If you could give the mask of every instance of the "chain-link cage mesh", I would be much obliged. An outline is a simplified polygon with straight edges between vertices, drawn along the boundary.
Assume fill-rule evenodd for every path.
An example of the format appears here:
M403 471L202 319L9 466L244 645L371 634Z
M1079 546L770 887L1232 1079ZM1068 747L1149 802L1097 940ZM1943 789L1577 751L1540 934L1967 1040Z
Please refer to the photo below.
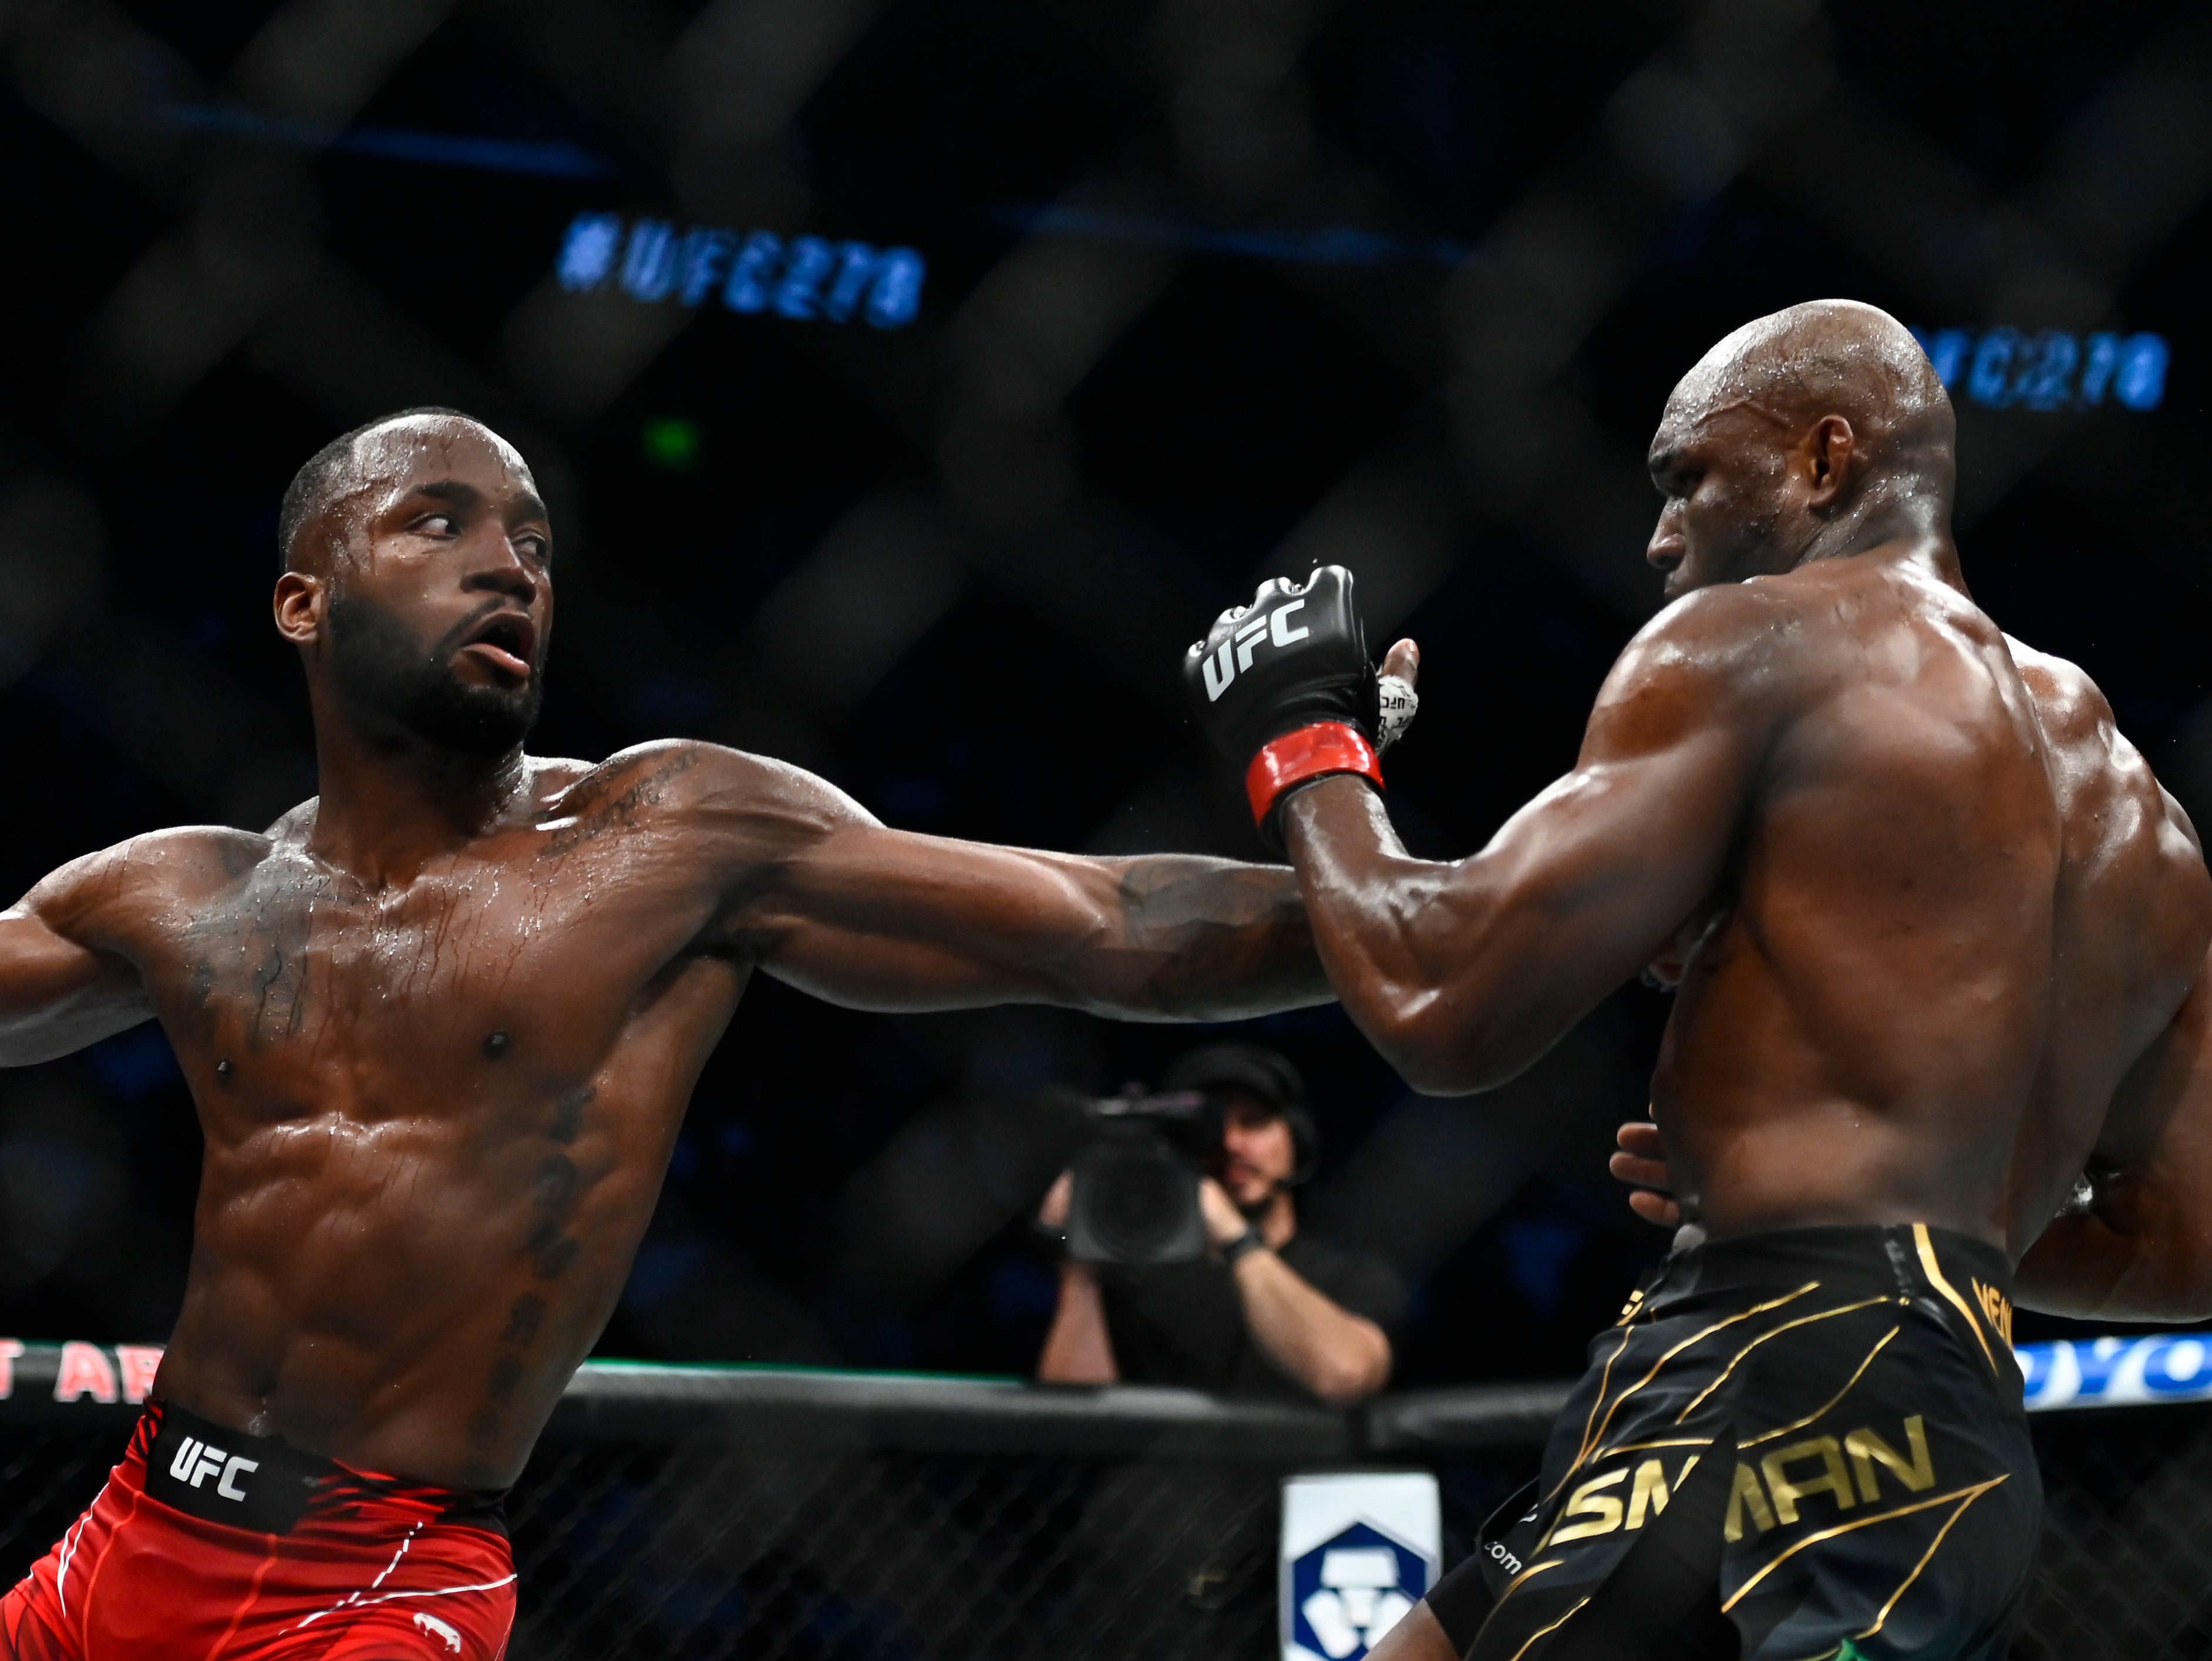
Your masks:
M538 1661L613 1658L964 1658L970 1661L1036 1661L1089 1655L1170 1658L1267 1656L1273 1646L1277 1469L1012 1455L831 1451L722 1439L707 1432L670 1445L588 1444L544 1447L514 1496L511 1514L524 1590L514 1655Z
M2179 1661L2212 1656L2212 1407L2173 1406L2039 1417L2033 1423L2046 1496L2046 1517L2036 1586L2023 1634L2014 1648L2015 1661L2078 1661L2083 1658L2113 1658L2115 1661Z
M511 1499L509 1516L522 1583L513 1661L1075 1661L1079 1658L1260 1661L1275 1654L1278 1487L1292 1463L842 1448L696 1427L664 1441L546 1439ZM2154 1661L2212 1657L2212 1408L2169 1407L2039 1419L2035 1427L2050 1508L2038 1582L2014 1661ZM83 1422L0 1427L0 1573L19 1575L92 1498L125 1439L112 1417ZM1531 1447L1441 1461L1447 1561L1457 1561L1483 1517L1534 1470Z

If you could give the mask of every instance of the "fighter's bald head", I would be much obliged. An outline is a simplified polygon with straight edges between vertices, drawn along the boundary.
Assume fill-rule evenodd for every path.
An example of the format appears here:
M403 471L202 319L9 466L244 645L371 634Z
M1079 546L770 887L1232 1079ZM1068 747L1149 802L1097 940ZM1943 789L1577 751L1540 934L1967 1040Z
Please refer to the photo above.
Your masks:
M418 449L471 434L503 453L515 471L527 479L528 467L507 441L465 412L443 406L416 406L378 417L337 435L313 454L290 480L281 503L278 532L280 555L285 569L320 574L327 570L331 553L343 536L343 527L328 511L347 498L403 474L412 466Z
M1795 306L1747 323L1717 343L1682 380L1670 399L1655 446L1732 411L1745 411L1773 424L1785 441L1827 415L1841 416L1849 422L1868 461L1882 469L1899 465L1938 472L1948 486L1956 427L1949 399L1928 357L1908 330L1880 308L1851 300L1823 300Z

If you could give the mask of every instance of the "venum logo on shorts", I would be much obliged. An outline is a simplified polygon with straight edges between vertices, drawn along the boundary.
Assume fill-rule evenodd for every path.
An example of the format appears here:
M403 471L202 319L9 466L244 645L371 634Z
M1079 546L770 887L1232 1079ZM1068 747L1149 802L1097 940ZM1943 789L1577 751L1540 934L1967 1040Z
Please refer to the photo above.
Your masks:
M1264 643L1282 650L1310 636L1307 626L1289 627L1290 617L1306 605L1305 598L1297 598L1267 614L1243 621L1200 666L1210 703L1218 701L1241 672L1251 670L1255 652Z
M258 1461L231 1454L192 1438L185 1438L170 1463L169 1474L198 1491L209 1476L217 1476L214 1492L225 1500L240 1503L249 1497L236 1480L259 1469Z
M1990 1329L2008 1345L2013 1343L2013 1305L2002 1292L1975 1277L1970 1281L1976 1300Z
M416 1611L413 1615L413 1624L419 1629L436 1638L456 1655L463 1653L463 1642L460 1632L449 1623L433 1615Z

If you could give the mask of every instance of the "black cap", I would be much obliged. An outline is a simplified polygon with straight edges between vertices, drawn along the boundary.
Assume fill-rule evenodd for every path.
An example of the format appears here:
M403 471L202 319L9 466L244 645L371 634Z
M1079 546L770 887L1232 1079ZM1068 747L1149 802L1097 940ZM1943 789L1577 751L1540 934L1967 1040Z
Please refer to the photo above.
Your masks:
M1179 1058L1168 1070L1162 1085L1165 1091L1194 1091L1210 1094L1229 1090L1245 1091L1273 1108L1290 1126L1297 1152L1297 1165L1287 1181L1293 1187L1310 1179L1317 1169L1321 1151L1320 1130L1308 1109L1304 1081L1294 1065L1280 1053L1255 1044L1228 1043L1202 1047Z
M1244 1090L1283 1113L1305 1106L1306 1094L1302 1077L1291 1062L1276 1051L1237 1042L1206 1046L1183 1055L1170 1066L1162 1081L1162 1090L1211 1092L1231 1089Z

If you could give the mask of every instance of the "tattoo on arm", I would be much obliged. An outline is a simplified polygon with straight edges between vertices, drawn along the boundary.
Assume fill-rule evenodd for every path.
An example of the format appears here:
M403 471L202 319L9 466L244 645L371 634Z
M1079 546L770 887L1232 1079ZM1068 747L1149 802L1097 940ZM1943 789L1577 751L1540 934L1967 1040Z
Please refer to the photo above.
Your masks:
M1169 1015L1235 1015L1328 1001L1330 992L1316 951L1292 872L1285 868L1194 858L1158 856L1131 861L1122 875L1118 893L1131 946L1159 960L1141 989L1141 1006Z

